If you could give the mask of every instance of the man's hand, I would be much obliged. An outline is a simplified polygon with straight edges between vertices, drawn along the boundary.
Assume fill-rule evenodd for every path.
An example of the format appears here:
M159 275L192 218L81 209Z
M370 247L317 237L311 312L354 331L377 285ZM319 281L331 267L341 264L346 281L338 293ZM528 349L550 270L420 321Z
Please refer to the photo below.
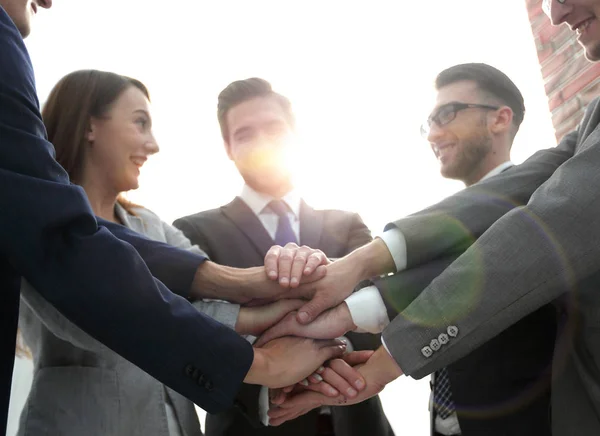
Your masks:
M274 339L285 336L294 336L318 339L333 339L343 335L347 332L356 329L346 303L344 302L339 305L322 313L312 323L305 325L299 323L297 319L296 312L290 312L278 323L262 334L254 345L260 346ZM303 302L297 305L298 300L292 300L297 303L295 309L303 305Z
M190 295L194 298L218 299L240 304L263 305L286 297L289 290L281 286L275 281L269 279L263 266L244 269L220 265L210 261L204 261L197 270L192 285ZM324 276L325 270L318 269L306 280L317 280ZM297 291L298 295L310 295L310 291L303 292Z
M278 322L286 315L297 309L305 303L301 300L295 299L283 299L266 305L253 307L241 307L235 327L236 332L242 335L249 335L258 336ZM263 341L261 345L269 341Z
M338 340L319 340L291 337L286 337L274 340L266 344L261 348L254 348L254 359L251 367L244 380L245 383L262 385L271 388L280 388L292 385L304 379L313 373L326 361L342 355L346 348L345 342Z
M354 398L349 400L345 396L334 397L328 397L316 392L307 391L288 398L276 408L269 411L270 425L277 426L287 421L295 418L306 413L315 408L325 405L336 405L334 406L355 404L376 395L390 382L402 375L402 371L394 360L384 348L380 347L367 361L364 365L357 365L357 369L362 375L366 381L366 388Z
M370 350L363 350L347 354L341 359L336 359L329 362L326 366L322 366L313 374L296 385L280 389L270 391L270 400L272 404L277 405L282 404L288 396L292 396L307 390L317 392L329 397L336 397L340 395L350 398L354 398L358 393L364 389L366 385L364 379L353 366L364 363L373 355L374 351Z
M300 247L294 243L289 243L282 247L277 245L270 248L265 257L265 270L270 280L278 280L282 287L290 287L295 288L302 282L311 281L319 277L318 275L311 277L321 265L327 265L331 262L322 251L305 246Z
M317 268L316 273L321 269L326 269L325 277L311 283L301 284L298 288L290 290L286 298L303 298L312 297L311 301L299 309L297 316L300 324L307 324L311 322L320 314L327 309L338 305L351 294L358 283L368 278L395 270L395 265L392 257L387 247L383 241L378 239L354 251L348 255L328 265Z

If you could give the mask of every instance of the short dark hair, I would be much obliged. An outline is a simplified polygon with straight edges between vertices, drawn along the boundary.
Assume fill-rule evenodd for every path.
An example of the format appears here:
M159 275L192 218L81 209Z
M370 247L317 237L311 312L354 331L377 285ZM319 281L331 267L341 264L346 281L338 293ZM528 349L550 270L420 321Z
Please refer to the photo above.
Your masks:
M287 120L293 128L295 124L295 119L292 110L290 101L284 96L274 91L270 83L263 79L254 77L243 80L234 81L221 91L218 97L217 114L222 136L226 142L228 138L228 128L226 120L227 114L232 108L244 102L255 98L266 97L274 97L279 103L284 111Z
M480 90L491 95L504 104L512 109L513 113L513 122L517 130L524 119L525 111L524 100L522 94L514 83L506 74L494 67L483 63L467 63L453 66L439 73L435 80L435 88L438 90L448 85L461 81L470 81L475 82Z

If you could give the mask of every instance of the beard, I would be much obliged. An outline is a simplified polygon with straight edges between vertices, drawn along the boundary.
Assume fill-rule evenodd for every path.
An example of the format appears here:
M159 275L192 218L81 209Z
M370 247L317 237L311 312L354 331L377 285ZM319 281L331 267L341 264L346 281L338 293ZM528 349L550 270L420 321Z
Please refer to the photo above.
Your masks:
M486 157L492 149L492 139L490 134L482 128L474 132L471 136L460 141L458 152L452 161L442 166L441 171L442 177L464 181L469 180L471 175L477 171L481 163Z

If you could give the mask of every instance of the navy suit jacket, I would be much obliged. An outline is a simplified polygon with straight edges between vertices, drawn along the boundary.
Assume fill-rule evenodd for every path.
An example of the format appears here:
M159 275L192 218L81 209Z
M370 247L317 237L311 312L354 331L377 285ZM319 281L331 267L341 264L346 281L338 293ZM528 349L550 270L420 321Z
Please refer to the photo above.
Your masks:
M0 434L4 434L13 364L21 277L25 277L41 295L79 327L152 375L210 412L216 412L229 408L254 358L251 346L232 330L197 312L186 299L169 291L160 281L154 279L146 264L132 246L119 240L96 221L83 190L71 184L65 171L54 159L54 149L47 140L36 94L32 65L20 34L5 11L0 7ZM145 257L156 276L185 297L195 271L204 259L147 239L120 226L110 224L110 229L119 237L133 244Z

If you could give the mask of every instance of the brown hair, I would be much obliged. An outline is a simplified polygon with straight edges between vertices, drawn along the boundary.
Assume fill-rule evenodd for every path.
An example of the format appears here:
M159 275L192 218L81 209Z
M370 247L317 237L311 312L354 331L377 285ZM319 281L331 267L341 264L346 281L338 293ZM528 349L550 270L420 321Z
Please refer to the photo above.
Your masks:
M271 84L266 80L259 78L249 78L249 79L234 81L222 90L218 97L217 111L217 115L223 139L227 141L229 132L226 120L227 114L232 108L244 102L255 98L266 97L274 97L279 103L284 111L287 120L293 128L295 124L295 119L292 110L290 101L284 96L273 91Z
M150 100L149 92L144 84L136 79L109 72L94 70L79 70L71 73L63 77L53 88L42 110L42 115L47 131L49 141L53 144L56 150L56 159L67 172L72 182L81 183L83 160L88 143L87 134L91 117L101 118L109 112L112 106L122 93L131 86L136 87ZM117 201L130 213L136 215L132 210L135 205L119 195Z

